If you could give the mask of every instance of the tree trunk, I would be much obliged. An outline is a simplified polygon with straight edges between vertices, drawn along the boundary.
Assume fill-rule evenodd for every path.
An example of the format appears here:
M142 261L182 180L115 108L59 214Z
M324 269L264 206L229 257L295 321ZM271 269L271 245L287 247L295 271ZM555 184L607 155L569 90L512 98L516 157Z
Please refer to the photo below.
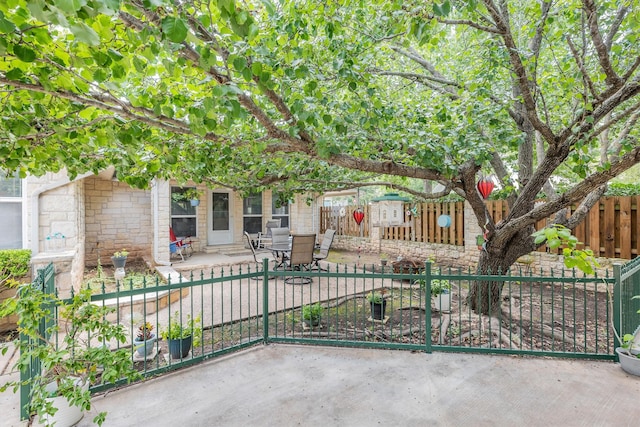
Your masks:
M497 247L492 240L487 241L486 250L482 250L478 262L477 272L478 276L487 275L504 275L508 273L510 268L516 261L519 257L527 254L534 250L533 240L531 236L533 231L528 228L514 235L503 247ZM469 296L467 301L473 311L479 314L495 315L500 312L501 306L501 293L504 283L503 281L497 281L477 280L471 283Z

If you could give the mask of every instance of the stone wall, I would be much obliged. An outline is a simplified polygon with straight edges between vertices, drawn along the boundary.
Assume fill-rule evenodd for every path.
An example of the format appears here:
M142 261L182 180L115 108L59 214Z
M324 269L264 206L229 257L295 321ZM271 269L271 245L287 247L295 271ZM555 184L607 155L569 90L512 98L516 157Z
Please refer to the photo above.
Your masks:
M49 173L40 178L28 177L26 185L27 217L27 229L28 243L33 252L32 259L32 269L34 276L38 270L53 262L57 273L56 283L61 294L69 294L72 287L78 288L84 271L84 240L85 234L83 188L82 179L70 182L65 172Z
M86 252L85 257L87 265L96 265L99 256L102 264L111 263L110 258L114 252L125 248L130 253L129 257L136 259L145 258L149 260L152 256L152 242L153 238L151 192L147 190L133 189L126 184L116 181L102 179L98 177L88 177L84 181L86 220L85 218L86 240Z

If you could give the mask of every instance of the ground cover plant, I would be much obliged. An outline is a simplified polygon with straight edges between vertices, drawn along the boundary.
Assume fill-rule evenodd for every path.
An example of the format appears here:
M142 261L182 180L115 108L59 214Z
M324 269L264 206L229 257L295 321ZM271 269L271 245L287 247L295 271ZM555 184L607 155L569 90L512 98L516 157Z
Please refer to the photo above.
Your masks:
M114 266L103 266L99 264L94 268L87 269L84 274L83 282L85 286L90 288L93 293L104 293L120 291L150 287L166 284L163 278L150 268L143 262L128 262L125 269L126 274L124 278L116 280Z

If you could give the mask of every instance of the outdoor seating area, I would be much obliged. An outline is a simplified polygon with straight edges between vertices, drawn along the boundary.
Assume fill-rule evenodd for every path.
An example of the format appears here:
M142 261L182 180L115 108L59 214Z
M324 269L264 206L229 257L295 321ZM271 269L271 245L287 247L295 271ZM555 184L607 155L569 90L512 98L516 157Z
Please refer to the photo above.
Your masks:
M330 229L325 232L320 246L316 246L317 234L297 234L291 235L289 228L285 227L270 228L269 239L263 241L263 246L251 244L251 238L249 234L245 232L245 237L255 259L258 264L258 253L264 254L270 252L276 262L275 269L284 269L297 271L326 270L320 266L320 261L327 259L335 234L335 230ZM303 284L307 284L311 282L310 278L306 277L294 277L287 279L287 283Z

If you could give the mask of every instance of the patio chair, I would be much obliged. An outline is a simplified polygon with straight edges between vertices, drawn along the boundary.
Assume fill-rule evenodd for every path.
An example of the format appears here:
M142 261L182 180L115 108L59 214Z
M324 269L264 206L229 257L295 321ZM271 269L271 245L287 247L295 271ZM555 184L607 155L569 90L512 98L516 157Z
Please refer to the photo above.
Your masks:
M252 253L254 260L256 264L256 271L261 270L263 263L262 258L258 258L260 254L266 254L271 252L267 250L259 250L261 249L256 250L253 245L251 237L249 233L245 231L244 236L249 247ZM253 277L252 280L260 280L262 277ZM276 278L274 277L269 277L269 280Z
M273 228L277 228L281 227L281 219L272 219L267 221L265 228L266 231L264 233L258 232L256 247L259 248L264 248L266 242L269 242L271 239L271 233Z
M311 266L313 262L313 251L314 251L316 235L314 234L301 234L293 236L290 256L287 262L287 269L294 271L311 271ZM292 276L285 279L285 283L290 284L308 284L312 282L311 277Z
M335 230L331 229L326 229L322 242L318 251L313 256L313 260L312 269L327 271L327 269L321 268L319 264L319 261L326 259L333 241L335 233Z
M290 235L290 228L286 227L271 228L271 243L275 245L285 243L289 241Z
M171 226L169 229L170 233L170 256L176 254L180 256L183 262L186 256L188 257L193 254L193 248L191 240L189 240L189 237L181 238L177 238Z
M271 240L270 247L287 246L290 242L290 229L287 227L280 227L271 229ZM287 252L275 251L272 250L273 255L276 260L281 264L289 258ZM265 246L268 248L270 246Z

